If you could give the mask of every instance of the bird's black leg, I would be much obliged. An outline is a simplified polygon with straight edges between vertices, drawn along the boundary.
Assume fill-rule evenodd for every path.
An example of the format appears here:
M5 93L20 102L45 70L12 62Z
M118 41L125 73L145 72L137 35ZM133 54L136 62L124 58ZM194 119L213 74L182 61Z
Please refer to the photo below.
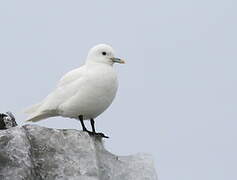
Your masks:
M94 119L90 119L91 126L92 128L92 132L95 133L96 133L95 130L95 125L94 127L95 122Z
M103 138L108 138L110 137L106 136L102 133L96 133L95 128L95 122L93 118L91 119L90 120L90 121L92 129L92 134L96 136L105 137Z
M87 131L89 130L87 130L83 120L83 116L81 115L80 114L79 118L81 125L83 129L83 131L89 132Z

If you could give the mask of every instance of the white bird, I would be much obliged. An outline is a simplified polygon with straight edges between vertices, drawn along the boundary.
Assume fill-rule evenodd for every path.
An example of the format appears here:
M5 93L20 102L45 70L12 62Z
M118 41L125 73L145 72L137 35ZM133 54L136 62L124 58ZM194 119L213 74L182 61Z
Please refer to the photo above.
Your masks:
M39 103L32 106L25 111L29 116L27 120L34 122L39 121L51 117L59 116L72 118L79 119L81 123L83 130L91 134L106 137L103 133L96 133L94 125L94 119L108 108L112 102L116 94L118 86L117 75L113 68L113 63L126 63L121 59L115 57L115 53L112 47L108 45L104 44L100 44L90 49L86 61L84 65L67 73L62 77L57 86L55 90L48 95L44 100ZM90 120L92 128L92 132L87 130L84 124L84 120Z

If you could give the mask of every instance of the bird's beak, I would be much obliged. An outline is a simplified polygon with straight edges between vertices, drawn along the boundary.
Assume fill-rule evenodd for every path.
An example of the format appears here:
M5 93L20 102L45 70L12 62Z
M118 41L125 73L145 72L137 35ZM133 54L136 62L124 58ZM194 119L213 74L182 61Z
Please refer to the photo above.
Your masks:
M112 57L111 60L115 63L125 64L125 61L119 58Z

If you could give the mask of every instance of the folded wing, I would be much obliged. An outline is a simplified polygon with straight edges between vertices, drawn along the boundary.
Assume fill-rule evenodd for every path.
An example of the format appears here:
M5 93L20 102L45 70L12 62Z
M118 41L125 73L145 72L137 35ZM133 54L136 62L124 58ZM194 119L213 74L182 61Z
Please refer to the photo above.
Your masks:
M31 121L35 122L50 117L57 116L58 108L58 106L68 99L69 98L77 93L78 89L78 83L79 85L81 80L82 81L85 68L84 66L81 67L73 70L64 75L60 80L58 84L56 89L51 93L41 102L32 106L25 110L25 113L29 115L26 121ZM76 88L72 88L73 85Z

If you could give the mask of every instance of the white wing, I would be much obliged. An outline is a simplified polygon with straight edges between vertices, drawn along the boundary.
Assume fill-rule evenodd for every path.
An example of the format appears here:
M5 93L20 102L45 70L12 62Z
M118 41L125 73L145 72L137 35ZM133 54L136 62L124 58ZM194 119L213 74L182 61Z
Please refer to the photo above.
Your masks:
M76 80L77 80L82 77L85 71L85 66L82 66L76 69L72 70L64 75L60 80L57 86L57 87L64 86L65 86Z
M72 96L77 93L79 87L75 88L71 88L71 85L76 84L80 81L82 80L83 75L85 71L85 66L82 66L69 72L64 75L60 80L58 84L56 89L51 93L41 102L28 108L25 112L27 114L31 117L37 115L37 116L43 114L47 113L47 114L51 112L49 111L56 111L58 106Z

